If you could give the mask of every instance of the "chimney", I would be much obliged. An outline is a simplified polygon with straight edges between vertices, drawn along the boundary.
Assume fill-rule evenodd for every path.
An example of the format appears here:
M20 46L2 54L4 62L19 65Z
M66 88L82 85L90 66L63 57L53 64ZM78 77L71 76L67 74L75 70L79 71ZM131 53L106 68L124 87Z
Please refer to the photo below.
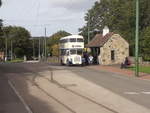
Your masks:
M109 33L109 29L106 25L103 30L103 36L104 36Z

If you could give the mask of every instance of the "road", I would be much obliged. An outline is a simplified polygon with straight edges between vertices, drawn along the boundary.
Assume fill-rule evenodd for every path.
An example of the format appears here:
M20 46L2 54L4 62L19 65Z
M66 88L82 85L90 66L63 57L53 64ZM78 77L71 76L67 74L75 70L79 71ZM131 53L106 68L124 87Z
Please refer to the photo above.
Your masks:
M84 95L88 94L89 95L85 90L81 90L81 88L86 89L86 87L83 87L82 83L77 83L81 80L78 78L80 78L84 79L82 81L88 85L89 84L94 85L92 86L96 88L98 86L103 88L111 93L112 91L112 95L119 95L122 99L122 97L130 101L146 108L150 109L150 81L140 80L136 78L131 78L114 73L112 73L101 70L98 71L93 69L89 69L88 67L70 66L72 67L61 66L53 64L53 65L41 63L21 63L11 64L7 63L9 64L0 64L0 69L3 77L7 77L18 91L25 101L33 113L42 113L40 112L49 113L56 113L60 111L66 113L75 113L79 110L80 112L77 113L87 112L83 108L89 106L94 109L98 108L98 110L101 108L102 111L100 112L106 113L121 113L123 112L118 112L117 109L113 109L112 107L108 107L107 105L101 104L97 101L87 96ZM50 74L52 70L54 71L56 75L54 79L56 79L61 83L62 82L63 83L60 78L64 79L63 76L59 76L62 74L66 77L75 77L73 78L77 80L76 84L79 85L77 86L82 85L78 88L74 88L75 84L70 84L69 88L67 90L63 85L63 87L59 83L55 84L55 85L59 85L56 87L54 84L45 80L46 77L50 78ZM75 102L78 103L86 103L86 106L83 105L81 109L77 109L78 106L75 107ZM72 103L67 99L65 100L66 95L73 100ZM94 111L94 112L91 113L98 113L99 111ZM51 91L49 91L53 89L53 88L56 90ZM57 88L59 87L62 87L61 89ZM72 83L74 82L72 79ZM78 100L77 102L75 101Z
M148 108L150 108L150 81L142 80L136 78L132 78L127 76L123 76L115 73L105 72L107 71L99 70L100 71L85 68L75 67L67 67L66 69L70 70L75 73L82 77L99 85L110 90L111 91L126 98L144 106Z

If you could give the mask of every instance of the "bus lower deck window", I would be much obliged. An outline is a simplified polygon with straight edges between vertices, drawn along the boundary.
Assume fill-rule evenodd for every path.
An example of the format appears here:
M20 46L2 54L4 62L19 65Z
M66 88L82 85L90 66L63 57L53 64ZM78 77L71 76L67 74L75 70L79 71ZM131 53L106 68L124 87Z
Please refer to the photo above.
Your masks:
M72 49L71 51L70 49L70 54L76 54L76 50Z

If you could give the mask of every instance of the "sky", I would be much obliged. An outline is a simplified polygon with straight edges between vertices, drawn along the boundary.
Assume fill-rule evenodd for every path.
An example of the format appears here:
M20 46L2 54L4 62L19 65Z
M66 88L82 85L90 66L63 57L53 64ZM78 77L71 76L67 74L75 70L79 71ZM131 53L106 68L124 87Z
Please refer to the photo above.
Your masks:
M44 32L45 26L47 30L47 36L49 36L56 32L60 30L64 30L72 34L76 34L78 33L78 29L82 27L85 23L84 18L86 11L91 8L96 0L2 0L3 3L1 8L0 9L0 18L3 19L4 26L8 25L21 26L25 27L31 34L33 36L44 36L45 33Z

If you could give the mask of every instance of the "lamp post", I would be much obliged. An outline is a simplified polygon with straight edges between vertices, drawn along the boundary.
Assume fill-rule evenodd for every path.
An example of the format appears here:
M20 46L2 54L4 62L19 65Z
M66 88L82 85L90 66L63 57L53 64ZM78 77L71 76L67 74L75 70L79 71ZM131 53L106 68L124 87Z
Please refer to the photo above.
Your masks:
M88 44L90 41L90 14L89 12L88 19Z
M34 38L33 39L33 58L35 58L35 49Z
M8 36L4 30L3 28L3 32L5 37L5 61L7 61L7 57L8 55L7 51L8 47L8 38L7 40Z
M4 60L7 61L7 37L8 37L6 33L4 28L2 28L3 34L4 32L5 44L5 51L4 56L5 54Z
M139 74L139 0L136 0L136 31L135 35L136 33L135 42L135 76L137 76L138 78Z
M41 47L40 36L39 39L39 62L41 59Z
M13 60L13 42L11 38L11 60Z
M45 61L47 58L47 41L46 37L47 33L46 35L47 31L46 26L45 28Z

